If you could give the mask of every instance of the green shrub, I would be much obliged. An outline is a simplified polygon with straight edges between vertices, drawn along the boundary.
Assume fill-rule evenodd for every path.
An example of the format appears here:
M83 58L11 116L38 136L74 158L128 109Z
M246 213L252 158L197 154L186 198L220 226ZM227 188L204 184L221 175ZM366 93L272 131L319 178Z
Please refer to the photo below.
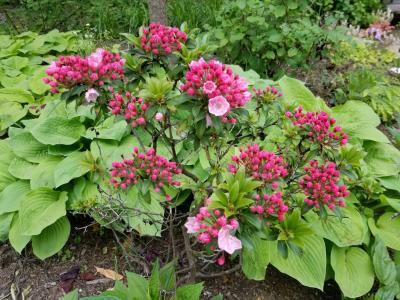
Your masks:
M307 1L279 0L260 1L254 0L245 1L236 0L234 1L225 1L217 13L217 23L215 28L210 28L219 46L218 55L225 61L239 64L244 67L253 69L259 72L267 70L268 75L279 74L280 70L290 67L305 67L314 59L318 58L322 55L327 44L333 44L345 38L341 31L332 29L327 30L319 26L318 22L311 17L311 10Z
M367 27L371 23L374 21L373 12L383 7L381 0L355 0L351 1L347 0L322 0L320 1L313 1L313 7L316 13L320 15L334 15L337 19L348 21L352 24L359 25Z

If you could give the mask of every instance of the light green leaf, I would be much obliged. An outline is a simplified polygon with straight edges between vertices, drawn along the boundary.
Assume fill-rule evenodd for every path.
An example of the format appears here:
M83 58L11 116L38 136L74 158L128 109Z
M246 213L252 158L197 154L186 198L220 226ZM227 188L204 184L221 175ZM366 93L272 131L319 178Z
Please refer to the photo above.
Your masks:
M0 214L0 242L3 242L7 240L8 238L10 228L14 213L7 213L3 214Z
M355 138L365 140L371 140L385 143L389 143L389 141L385 135L380 131L376 128L380 123L379 117L373 110L369 105L361 101L347 101L345 104L336 106L332 110L331 116L337 120L337 124L341 126L346 134L348 134L351 138Z
M54 178L55 186L58 187L69 182L73 179L82 176L88 172L94 170L94 162L91 156L89 151L84 152L74 152L62 160L56 167L54 171Z
M380 143L369 141L371 142L365 142L363 146L367 152L367 155L364 159L366 163L367 163L372 174L376 176L385 176L398 175L400 171L400 151L390 144Z
M10 174L17 178L22 179L31 179L35 171L36 164L34 164L23 159L19 157L15 157L11 162L9 166L8 170Z
M309 287L313 287L322 290L324 285L326 268L326 259L325 244L322 238L316 235L305 235L301 237L303 244L302 249L304 253L300 256L294 253L290 247L287 259L283 258L278 251L275 242L271 252L271 264L280 271L294 278L304 285Z
M397 273L395 264L392 260L384 243L377 235L375 238L375 242L372 248L372 256L375 273L380 282L385 285L390 285L395 283Z
M6 129L21 119L26 115L28 111L27 107L23 107L20 103L14 102L0 102L0 131Z
M135 137L130 135L121 140L121 142L100 140L93 140L90 146L90 150L93 155L94 159L100 159L107 168L111 167L112 162L121 160L122 155L127 158L131 156L134 146L140 147L139 143Z
M210 168L211 166L208 160L206 152L202 147L199 152L199 160L202 167L202 168L206 170Z
M20 203L24 197L30 190L29 181L20 180L14 182L9 185L1 192L0 197L0 214L10 212L19 211Z
M371 260L368 254L360 248L356 247L351 247L341 248L333 246L331 254L331 264L335 274L335 280L338 284L341 290L346 297L355 298L362 296L370 291L374 283L374 273Z
M199 300L200 298L203 287L203 283L201 281L200 283L192 284L185 285L177 288L176 293L176 299L179 300Z
M56 157L50 156L39 163L35 168L31 178L30 184L32 189L35 189L41 187L55 188L56 186L55 181L55 177L54 173L57 166L63 159L60 157Z
M78 141L85 130L84 125L80 123L79 118L68 119L65 117L55 116L57 117L50 117L45 119L31 129L32 135L40 142L44 144L51 145L63 144L64 145L70 145Z
M307 111L330 111L323 100L314 96L310 90L306 87L305 87L304 83L296 79L285 76L278 81L279 85L283 94L282 98L284 103L288 105L295 106L301 106Z
M0 90L0 103L3 102L7 102L7 103L11 102L26 103L34 103L34 98L31 93L23 89L15 88L3 88L1 89Z
M17 134L10 137L10 145L14 153L18 156L30 162L39 162L48 156L48 151L47 146L42 144L35 139L29 132L24 132Z
M33 75L29 82L29 87L32 92L36 94L41 95L43 94L50 89L50 86L44 83L42 79L46 76L45 70L47 69L47 65L42 67L38 68Z
M21 226L20 222L19 213L16 213L14 216L13 221L12 221L9 233L9 241L13 248L19 253L21 253L23 249L24 249L31 239L31 236L25 235L22 234Z
M263 240L255 235L254 235L249 239L251 242L251 247L243 242L242 257L242 269L247 278L255 280L264 280L265 276L266 269L270 261L270 248L276 246L276 244L270 245L272 243L265 240Z
M120 141L125 134L127 133L128 125L125 120L121 120L117 122L113 121L116 119L113 117L111 117L104 121L104 123L100 126L96 127L87 129L85 136L86 138L91 139L97 138L100 139L111 140L115 140Z
M43 260L55 254L61 250L67 241L69 237L70 231L70 224L67 217L63 216L54 223L47 227L38 235L32 237L32 243L33 253L39 258Z
M40 188L31 191L26 194L21 202L19 214L21 234L32 236L40 234L42 230L55 222L61 217L66 215L66 209L65 207L67 199L67 192L58 192L48 188Z
M373 218L368 219L368 224L371 231L374 236L379 236L384 242L386 246L396 250L400 251L400 234L399 236L400 228L400 217L393 218L393 213L387 212L378 218L378 222L377 220L376 224Z
M312 211L308 212L305 217L315 232L320 236L334 242L338 247L343 247L362 244L365 235L367 234L368 228L365 220L355 207L351 206L347 206L341 210L343 211L344 218L340 219L331 212L326 220L322 220L317 214Z
M155 192L151 192L151 202L149 203L143 199L139 196L138 191L136 187L132 187L126 194L121 194L121 197L125 200L125 205L129 208L127 221L129 226L137 231L140 235L157 236L161 236L161 226L163 219L164 213L164 209L160 204L161 196Z

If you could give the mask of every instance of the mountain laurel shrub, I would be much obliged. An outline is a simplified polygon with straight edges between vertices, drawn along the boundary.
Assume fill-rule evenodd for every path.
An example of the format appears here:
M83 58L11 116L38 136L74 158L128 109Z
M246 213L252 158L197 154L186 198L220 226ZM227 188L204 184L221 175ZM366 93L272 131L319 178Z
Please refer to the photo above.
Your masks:
M267 267L271 265L307 286L322 289L326 278L334 278L345 296L355 298L369 293L375 281L379 281L378 299L399 294L398 269L390 253L397 255L400 247L399 191L400 153L379 129L380 119L368 104L355 99L331 108L307 89L302 82L285 76L275 82L263 78L252 70L245 71L236 65L227 65L210 56L214 48L207 36L197 37L180 29L152 24L139 30L139 36L125 34L131 49L119 54L101 48L88 55L61 55L48 60L43 81L51 95L35 98L28 90L22 89L17 93L2 89L0 91L15 98L3 97L1 101L11 99L25 112L17 115L3 128L8 132L0 142L0 230L2 242L7 240L20 253L30 242L34 254L41 259L52 256L62 249L68 239L71 227L69 217L74 212L86 213L103 226L117 231L134 230L142 236L161 236L165 211L183 204L191 209L183 228L201 247L198 254L223 266L227 260L240 264L246 277L263 281ZM142 286L155 287L153 277L148 282L141 277ZM119 283L118 288L129 293L129 276L128 289ZM0 115L2 123L8 120L8 115ZM149 292L158 294L158 290L151 288Z

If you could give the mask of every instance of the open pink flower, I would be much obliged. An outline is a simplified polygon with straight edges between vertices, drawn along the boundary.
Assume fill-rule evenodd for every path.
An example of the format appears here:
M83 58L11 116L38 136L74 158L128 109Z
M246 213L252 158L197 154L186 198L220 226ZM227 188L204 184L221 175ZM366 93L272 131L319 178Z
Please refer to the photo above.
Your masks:
M200 229L200 222L195 218L197 217L188 217L187 221L184 226L187 228L187 233L191 234L192 233L197 233Z
M89 67L96 69L102 63L103 59L103 57L105 50L101 48L98 48L97 50L88 57L88 61Z
M213 98L212 98L209 100L208 109L210 113L216 116L222 116L226 114L229 110L230 109L230 105L226 98L222 96L217 96Z
M90 88L85 94L85 98L88 103L95 102L99 95L99 94L96 89L92 88Z
M162 121L164 117L162 113L161 112L157 112L155 116L155 120L158 121Z
M214 92L216 88L216 84L212 81L206 81L203 86L203 89L204 93L209 94L210 94Z
M232 254L237 250L241 249L242 247L241 241L237 238L231 234L233 227L230 225L226 225L219 230L218 235L218 247L222 250L223 250L229 254Z

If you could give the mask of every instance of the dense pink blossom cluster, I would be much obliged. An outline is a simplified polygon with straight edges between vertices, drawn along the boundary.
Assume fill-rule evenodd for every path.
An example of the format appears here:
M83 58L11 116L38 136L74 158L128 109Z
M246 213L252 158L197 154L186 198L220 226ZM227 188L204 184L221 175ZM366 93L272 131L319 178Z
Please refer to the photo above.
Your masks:
M150 106L149 104L145 102L142 98L134 97L130 92L126 92L124 95L119 93L113 93L113 98L109 101L108 105L110 110L112 114L116 115L120 115L124 116L125 120L131 123L132 127L135 127L146 124L145 113Z
M60 56L57 61L52 62L46 71L46 73L50 78L46 77L42 80L51 86L51 93L58 93L60 87L71 88L78 85L84 84L90 87L95 86L102 86L106 80L114 80L123 78L124 74L123 67L125 61L121 58L119 54L114 54L103 49L99 48L92 54L86 57L82 57L78 55L64 56Z
M182 170L178 168L175 162L171 162L162 156L156 154L155 150L151 148L145 153L140 153L137 147L135 147L131 158L118 162L113 162L111 171L110 172L112 178L110 183L116 188L125 189L131 185L137 185L141 180L146 179L150 180L153 184L155 192L160 192L160 190L166 183L175 186L180 186L180 182L173 179L173 175L181 174ZM166 198L167 201L171 200L171 196L167 195Z
M239 156L232 156L232 161L235 163L228 166L228 170L232 173L236 173L240 166L244 166L246 174L250 176L256 180L264 181L266 183L271 183L271 187L276 190L279 186L277 180L285 177L288 175L287 166L282 157L274 154L274 153L265 151L260 149L259 145L255 144L253 145L249 144L245 149L239 148L240 152Z
M332 162L327 162L323 165L319 166L318 161L312 160L304 169L306 173L299 181L300 186L303 190L306 196L305 203L316 208L319 208L324 205L328 206L328 208L332 210L337 206L344 207L345 205L343 198L348 196L349 194L345 185L338 185L340 173L336 168L336 164Z
M255 214L261 215L267 219L269 219L272 217L276 217L279 221L283 221L285 219L285 215L288 210L288 206L285 203L282 198L282 192L276 192L270 195L268 194L262 194L264 195L257 194L254 196L255 204L250 207L250 211Z
M244 106L250 100L252 96L248 89L248 85L246 81L237 75L234 75L232 69L225 65L215 60L211 60L207 62L202 58L197 61L192 61L189 65L189 69L186 74L186 82L180 86L181 90L186 92L189 96L197 96L206 97L209 102L209 112L217 116L225 116L232 109Z
M267 86L264 90L260 89L253 89L254 92L257 98L261 100L263 102L268 103L273 101L280 97L282 97L283 94L280 92L278 90L275 86Z
M160 55L164 54L168 55L174 51L181 49L181 43L185 43L187 38L186 33L181 31L175 27L169 27L161 24L155 23L151 23L150 26L143 29L143 33L140 39L141 46L145 52L150 52L156 55Z
M189 234L196 234L199 242L205 245L210 245L210 250L216 250L218 244L218 248L230 254L231 254L236 250L241 248L241 244L240 240L233 236L231 233L239 227L238 221L234 218L228 219L220 210L216 209L212 210L207 207L201 207L198 214L194 217L189 217L185 225Z
M332 145L335 143L339 143L343 145L347 144L348 140L348 136L345 134L340 126L335 126L336 120L332 118L325 112L304 112L302 107L298 107L294 112L286 112L286 116L291 119L294 125L305 130L310 141L318 142L324 145Z

